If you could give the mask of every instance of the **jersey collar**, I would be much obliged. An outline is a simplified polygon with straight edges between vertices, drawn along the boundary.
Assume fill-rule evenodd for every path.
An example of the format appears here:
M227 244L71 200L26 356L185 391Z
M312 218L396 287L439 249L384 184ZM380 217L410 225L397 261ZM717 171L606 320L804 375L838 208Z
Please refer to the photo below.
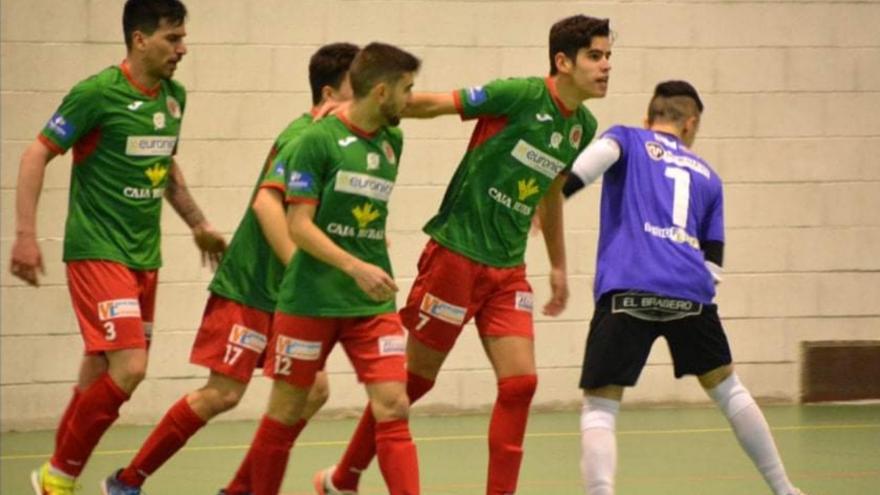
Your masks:
M340 112L334 115L351 131L355 134L367 140L371 140L377 136L381 128L371 133L358 127L348 120L343 113L344 112Z
M156 84L153 88L147 88L136 81L132 76L130 67L127 60L123 60L120 65L120 69L130 84L141 93L151 98L155 98L159 93L161 82Z
M564 118L568 118L575 113L573 112L575 111L567 109L565 105L559 96L557 88L555 79L551 76L547 76L545 79L545 83L551 95L552 99L560 112Z

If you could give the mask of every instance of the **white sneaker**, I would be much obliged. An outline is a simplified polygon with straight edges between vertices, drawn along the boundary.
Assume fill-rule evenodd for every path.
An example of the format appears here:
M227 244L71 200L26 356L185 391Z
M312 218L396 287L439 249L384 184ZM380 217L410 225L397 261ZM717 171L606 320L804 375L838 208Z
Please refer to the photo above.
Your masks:
M336 469L335 465L319 471L314 475L313 481L313 485L317 495L357 495L357 491L343 490L337 489L332 483L332 476Z

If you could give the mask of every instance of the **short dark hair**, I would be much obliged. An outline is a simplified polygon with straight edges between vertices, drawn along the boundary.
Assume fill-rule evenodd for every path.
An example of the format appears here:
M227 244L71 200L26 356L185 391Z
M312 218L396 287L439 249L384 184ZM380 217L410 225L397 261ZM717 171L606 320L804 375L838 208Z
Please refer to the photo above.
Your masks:
M591 45L593 37L610 37L610 19L603 19L581 15L575 15L558 21L551 27L549 35L549 50L550 74L554 76L557 72L555 57L557 53L564 53L570 60L575 60L578 52L581 48L587 48Z
M412 54L392 45L378 42L372 42L362 49L353 60L349 73L352 87L355 98L364 98L378 84L382 82L395 83L406 73L418 71L421 64L420 60Z
M182 24L187 16L187 10L184 4L179 0L127 0L123 11L123 29L126 45L130 50L132 46L132 36L135 31L140 31L149 35L156 31L162 18L175 27Z
M704 106L696 90L690 83L680 80L672 80L659 83L655 86L654 94L649 104L648 111L648 120L649 124L657 120L663 120L678 123L682 123L691 116L698 116L704 111Z
M353 60L359 51L359 47L353 44L341 42L324 45L311 56L309 64L309 80L311 89L313 106L319 104L322 99L322 90L324 86L330 86L335 89L339 89L350 67Z

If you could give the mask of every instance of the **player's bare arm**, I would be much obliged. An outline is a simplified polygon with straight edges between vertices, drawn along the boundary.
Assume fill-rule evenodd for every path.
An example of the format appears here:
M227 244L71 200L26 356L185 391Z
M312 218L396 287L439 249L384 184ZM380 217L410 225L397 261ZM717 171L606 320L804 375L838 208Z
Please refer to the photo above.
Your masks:
M404 110L402 116L406 118L432 118L443 115L450 115L458 113L452 92L448 93L414 93Z
M10 268L11 273L30 285L39 286L38 274L45 274L45 270L40 249L36 239L36 211L39 198L43 185L46 164L56 156L55 152L51 150L39 140L35 140L24 152L21 159L16 192L16 237L12 249Z
M542 216L541 221L541 227L551 267L549 278L551 287L551 299L544 305L543 314L550 316L558 316L565 308L569 295L567 279L566 257L563 226L563 202L562 187L565 182L567 174L562 174L556 177L541 202L541 206L538 210L538 214Z
M296 246L288 234L287 229L286 215L281 192L277 190L263 187L257 193L251 207L256 216L266 240L279 260L286 265L290 260L295 252Z
M211 267L215 268L226 248L226 243L224 239L208 222L189 191L182 172L176 161L172 160L165 192L165 197L177 213L191 229L197 246L201 251L203 264L210 263Z
M353 256L335 243L315 225L313 220L317 208L315 204L303 203L294 203L289 206L287 216L289 234L296 246L318 259L339 269L353 278L357 284L368 296L377 301L384 301L393 298L398 289L393 279L383 270L377 266L365 262Z

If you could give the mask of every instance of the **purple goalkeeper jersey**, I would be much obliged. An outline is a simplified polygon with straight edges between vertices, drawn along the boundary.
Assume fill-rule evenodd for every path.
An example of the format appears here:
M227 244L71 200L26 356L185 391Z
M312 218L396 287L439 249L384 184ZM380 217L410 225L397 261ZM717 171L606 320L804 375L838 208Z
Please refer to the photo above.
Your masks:
M692 152L677 138L668 134L633 127L615 126L606 131L603 136L618 142L621 152L620 158L603 175L600 228L594 296L596 300L610 291L638 290L710 304L715 296L714 281L706 265L699 243L707 241L724 241L722 181L706 162Z

